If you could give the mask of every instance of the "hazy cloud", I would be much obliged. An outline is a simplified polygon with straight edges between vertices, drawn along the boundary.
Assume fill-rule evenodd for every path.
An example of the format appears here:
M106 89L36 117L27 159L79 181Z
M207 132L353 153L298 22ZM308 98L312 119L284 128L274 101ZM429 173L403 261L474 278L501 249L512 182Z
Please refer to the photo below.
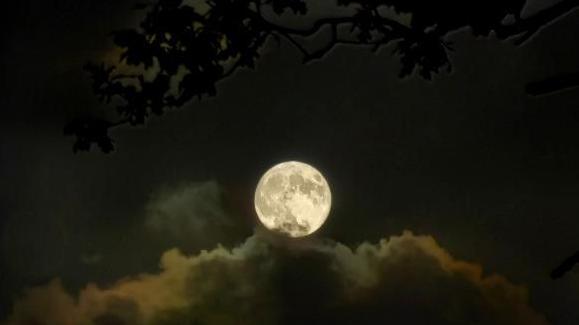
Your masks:
M100 263L102 260L102 255L101 255L97 253L91 252L89 253L85 253L81 255L80 259L81 263L85 264L86 265L94 265Z
M180 186L167 188L156 192L151 198L146 208L147 213L146 222L147 227L163 237L167 237L188 247L212 247L219 243L225 243L230 242L233 234L239 230L235 220L225 208L222 188L214 181L194 183L187 183Z
M55 280L47 285L27 290L16 304L7 324L309 324L365 324L384 323L437 324L495 324L524 325L547 324L545 318L528 304L528 294L524 287L513 284L499 275L484 275L479 265L455 259L428 236L417 236L407 231L400 236L392 236L375 244L364 243L352 249L340 243L311 239L291 241L277 241L260 234L253 235L236 248L228 249L221 246L189 257L173 248L162 255L159 274L145 274L121 280L108 288L100 288L90 283L75 296L64 290L59 280Z

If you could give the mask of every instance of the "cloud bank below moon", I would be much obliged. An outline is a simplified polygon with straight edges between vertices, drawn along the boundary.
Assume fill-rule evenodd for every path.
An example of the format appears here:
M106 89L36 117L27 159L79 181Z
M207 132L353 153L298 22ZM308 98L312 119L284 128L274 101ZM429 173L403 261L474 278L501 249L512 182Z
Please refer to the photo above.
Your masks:
M385 238L376 243L363 243L353 248L328 240L312 240L289 246L277 243L261 233L254 234L237 247L230 249L220 246L188 257L176 249L167 250L160 259L160 271L155 274L144 274L123 279L105 289L89 283L77 294L67 293L60 280L56 279L47 284L26 290L17 302L6 324L92 324L96 325L113 324L371 324L382 322L420 324L487 324L532 325L549 324L544 316L529 305L527 290L498 275L483 275L481 266L454 258L430 236L418 236L406 231L402 235Z

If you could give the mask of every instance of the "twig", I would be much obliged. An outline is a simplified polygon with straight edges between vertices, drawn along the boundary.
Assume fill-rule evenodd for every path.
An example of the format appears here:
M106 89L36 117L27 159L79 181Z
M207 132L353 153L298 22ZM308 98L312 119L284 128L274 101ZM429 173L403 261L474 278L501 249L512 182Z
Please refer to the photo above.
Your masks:
M576 9L579 5L579 0L562 0L562 1L550 7L540 11L528 18L522 19L515 23L507 26L501 25L494 28L498 38L504 39L525 33L516 43L518 46L522 44L543 28Z

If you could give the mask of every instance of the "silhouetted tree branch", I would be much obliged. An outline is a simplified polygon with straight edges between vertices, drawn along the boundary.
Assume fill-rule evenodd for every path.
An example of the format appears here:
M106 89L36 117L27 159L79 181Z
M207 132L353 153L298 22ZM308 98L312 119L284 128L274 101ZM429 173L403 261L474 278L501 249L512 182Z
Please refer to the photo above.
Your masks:
M527 93L534 96L546 94L570 88L579 87L579 73L573 73L549 78L540 81L532 82L527 84L526 89Z
M520 45L530 38L540 30L558 19L576 9L579 5L579 0L563 0L550 7L541 10L530 17L525 19L519 19L515 24L498 26L496 30L497 36L502 39L514 36L521 35L521 36L514 44Z
M526 0L489 1L485 0L461 1L452 0L429 2L410 0L337 0L336 6L349 8L353 13L348 16L319 18L303 29L282 24L276 17L289 12L295 15L306 15L309 9L305 0L198 0L196 5L186 4L181 0L160 0L155 3L138 3L135 8L148 11L138 28L112 32L113 42L123 50L117 66L89 63L84 68L91 75L93 91L102 103L116 105L117 122L110 122L97 118L78 118L65 127L65 134L77 136L74 151L89 150L94 142L105 152L113 151L114 144L108 133L109 129L125 124L136 125L143 124L151 114L160 115L167 109L181 107L195 98L217 95L216 84L242 68L253 68L260 55L260 50L269 38L284 39L301 53L304 63L322 58L340 44L369 47L375 52L384 45L394 44L394 52L401 60L400 78L416 72L423 78L429 80L443 68L451 70L449 53L453 49L445 39L449 32L468 26L475 35L489 35L493 30L500 39L520 36L516 43L521 44L540 29L579 5L579 0L565 0L530 17L521 20L520 13ZM322 33L329 29L328 41L316 48L306 46L307 40ZM412 14L407 25L395 19L395 14ZM506 15L515 15L515 23L504 24ZM137 69L139 73L122 73L125 66Z
M556 279L560 278L567 273L572 270L572 269L575 265L579 263L579 251L567 258L556 268L551 272L551 277L552 279Z

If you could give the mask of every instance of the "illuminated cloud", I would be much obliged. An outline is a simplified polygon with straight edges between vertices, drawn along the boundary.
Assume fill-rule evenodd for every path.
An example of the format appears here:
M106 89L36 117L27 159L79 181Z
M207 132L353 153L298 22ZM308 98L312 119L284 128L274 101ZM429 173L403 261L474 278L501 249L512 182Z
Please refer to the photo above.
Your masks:
M167 188L154 193L146 207L146 217L145 221L147 228L163 238L170 239L181 247L196 248L210 248L220 243L230 243L234 238L238 242L244 238L240 236L239 231L240 227L224 207L222 188L214 181L186 183L180 186Z
M157 274L145 274L121 280L106 289L90 284L74 296L64 290L59 280L55 280L44 286L28 289L16 303L7 324L303 324L373 324L377 323L440 324L489 324L530 325L547 324L545 318L528 305L528 294L524 287L515 285L499 275L484 276L480 266L453 258L429 236L417 236L405 231L402 235L381 240L378 244L364 243L353 249L342 244L329 241L306 240L292 245L278 243L259 234L254 235L239 246L230 250L220 246L193 256L186 256L174 248L164 253L160 261L161 271Z

